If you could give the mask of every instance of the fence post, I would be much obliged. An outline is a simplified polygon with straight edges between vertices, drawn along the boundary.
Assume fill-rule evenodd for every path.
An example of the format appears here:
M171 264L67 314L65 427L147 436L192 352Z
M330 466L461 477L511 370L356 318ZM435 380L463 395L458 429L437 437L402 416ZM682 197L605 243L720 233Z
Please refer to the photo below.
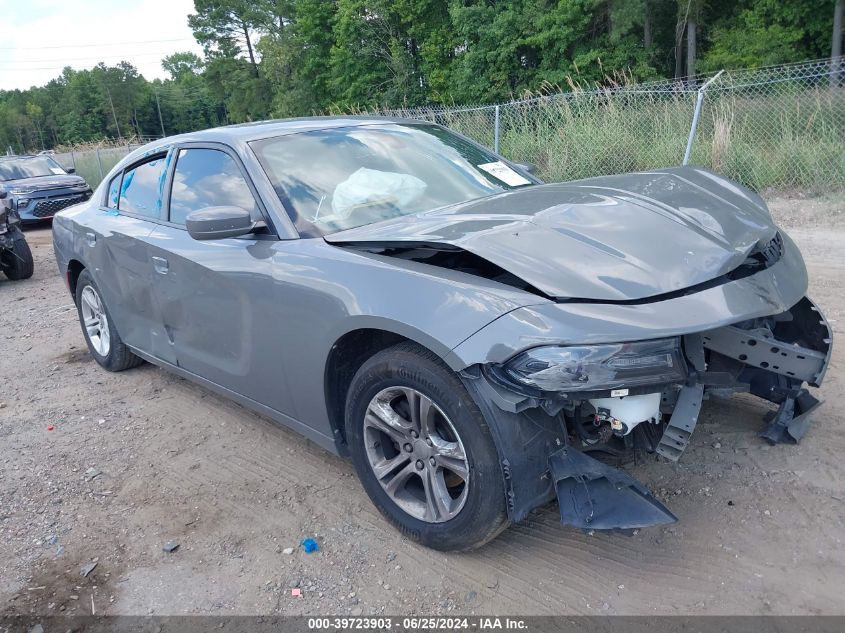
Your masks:
M500 106L496 105L494 109L494 153L499 153L500 135Z
M76 167L74 150L72 148L71 152L71 156L72 164L73 169L76 170Z
M697 92L696 102L692 121L687 144L682 164L686 166L689 162L693 143L699 120L701 108L706 90L710 84L723 74L724 68L711 78L700 87Z
M103 168L100 155L99 148L98 146L96 149L96 154L99 170L100 178L101 182L104 177Z

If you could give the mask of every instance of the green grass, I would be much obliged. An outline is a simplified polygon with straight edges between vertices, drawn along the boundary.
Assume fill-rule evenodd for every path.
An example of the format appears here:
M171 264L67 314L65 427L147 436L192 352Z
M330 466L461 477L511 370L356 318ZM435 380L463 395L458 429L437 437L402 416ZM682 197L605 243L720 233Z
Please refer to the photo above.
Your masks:
M539 176L549 181L569 180L599 175L651 169L682 163L696 96L692 93L619 93L601 95L587 94L526 104L511 104L501 107L500 152L512 160L537 164ZM799 188L814 191L845 190L845 89L831 90L824 88L816 90L775 90L764 96L714 91L706 95L690 163L707 167L758 190ZM492 114L488 111L439 114L436 119L488 146L492 146Z

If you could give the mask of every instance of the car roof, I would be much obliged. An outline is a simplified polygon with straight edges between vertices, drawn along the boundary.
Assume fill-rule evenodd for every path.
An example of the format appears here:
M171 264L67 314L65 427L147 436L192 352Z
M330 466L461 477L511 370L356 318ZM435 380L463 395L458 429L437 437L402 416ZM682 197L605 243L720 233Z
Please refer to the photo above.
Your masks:
M39 158L35 155L4 155L0 157L0 161L13 160L25 159L32 158Z
M425 121L404 118L367 116L345 116L339 117L323 116L270 120L236 124L203 130L160 139L154 144L191 141L205 141L229 143L234 141L245 142L275 136L342 127L373 125L388 123L425 124Z

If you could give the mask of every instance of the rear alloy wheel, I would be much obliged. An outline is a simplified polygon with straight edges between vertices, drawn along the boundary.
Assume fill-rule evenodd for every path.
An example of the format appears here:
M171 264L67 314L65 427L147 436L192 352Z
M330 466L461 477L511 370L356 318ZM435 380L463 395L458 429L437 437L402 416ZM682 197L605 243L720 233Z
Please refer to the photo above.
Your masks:
M93 279L87 270L83 270L79 275L76 288L76 302L80 323L90 352L97 362L104 368L110 371L120 371L134 367L142 363L142 359L135 355L122 341L115 328L107 308Z
M377 508L408 537L429 547L442 550L465 550L477 547L492 539L508 525L502 472L491 433L481 413L457 376L433 353L412 343L402 343L376 354L364 363L353 378L347 398L346 419L346 437L355 467L364 488Z
M81 293L80 309L82 313L82 318L88 340L97 353L103 357L107 357L110 350L110 335L107 315L99 295L92 285L84 287Z

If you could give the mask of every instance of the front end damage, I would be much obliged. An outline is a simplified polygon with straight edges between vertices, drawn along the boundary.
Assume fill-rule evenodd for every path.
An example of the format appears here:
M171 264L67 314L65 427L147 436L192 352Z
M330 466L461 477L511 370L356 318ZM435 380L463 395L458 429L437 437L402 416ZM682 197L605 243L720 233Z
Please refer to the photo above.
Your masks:
M453 347L443 360L462 377L494 433L505 479L510 520L519 521L538 505L559 497L562 522L584 528L633 528L676 520L642 484L615 468L641 450L678 461L690 441L704 398L746 391L778 406L763 423L762 434L768 442L795 442L801 438L818 403L806 387L820 385L830 356L830 328L807 297L807 272L796 244L776 226L761 196L704 169L678 167L647 172L525 187L424 213L338 232L325 238L332 244L361 251L374 260L424 275L448 276L456 285L447 302L475 309L475 300L462 295L468 283L493 295L501 313ZM451 325L434 310L435 329Z
M521 376L503 363L477 364L461 373L465 383L491 424L500 451L510 517L514 522L525 518L531 510L557 497L562 523L584 529L631 529L674 522L678 519L641 483L616 467L640 452L655 453L676 462L689 444L703 401L711 395L727 396L744 391L778 405L763 419L760 436L770 443L798 442L808 429L810 416L820 403L806 388L820 386L831 355L831 330L818 308L806 296L787 311L674 338L679 353L673 355L669 346L651 345L645 351L617 350L616 361L593 365L609 388L557 390L534 388L513 378ZM557 379L550 369L535 358L517 365L535 372L533 384L551 387L535 376ZM659 358L664 366L654 373L662 381L649 383L643 367ZM632 375L630 387L613 381L620 375ZM586 377L573 374L569 365L565 379L587 381ZM587 354L576 359L580 369L592 362ZM675 374L664 370L670 365Z

